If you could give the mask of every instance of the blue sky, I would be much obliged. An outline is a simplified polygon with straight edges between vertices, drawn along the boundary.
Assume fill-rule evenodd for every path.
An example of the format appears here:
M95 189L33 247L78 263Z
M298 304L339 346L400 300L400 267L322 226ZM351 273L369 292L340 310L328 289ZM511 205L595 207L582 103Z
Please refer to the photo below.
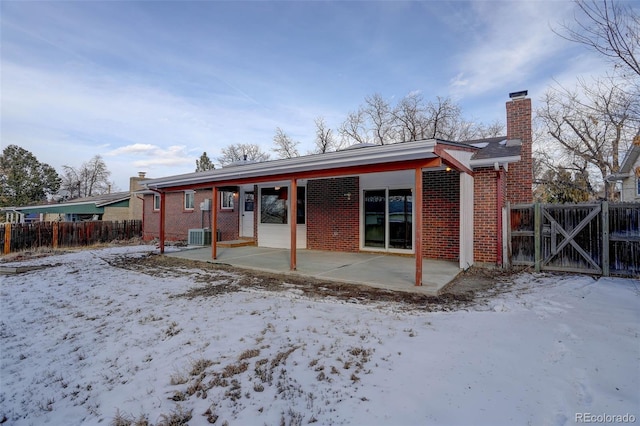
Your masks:
M554 80L572 86L579 75L604 74L609 65L584 48L564 41L549 29L573 18L574 5L567 1L524 1L322 2L106 1L70 2L0 1L1 46L1 144L18 144L61 172L63 165L78 166L98 153L104 158L119 191L128 189L128 178L144 170L150 178L192 172L203 150L214 160L225 146L235 143L257 143L269 152L277 126L299 142L303 154L312 148L316 117L322 116L334 129L371 94L378 93L392 103L412 92L420 92L424 98L451 97L461 105L464 117L482 122L504 121L504 104L509 92L527 89L535 104Z

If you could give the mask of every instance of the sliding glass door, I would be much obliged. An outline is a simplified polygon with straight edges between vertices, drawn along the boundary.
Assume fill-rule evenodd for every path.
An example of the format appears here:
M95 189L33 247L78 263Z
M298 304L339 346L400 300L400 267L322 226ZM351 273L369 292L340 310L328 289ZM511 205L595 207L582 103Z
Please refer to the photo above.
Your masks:
M364 247L373 248L392 249L411 250L413 237L412 224L412 189L376 189L374 190L365 190L363 199Z

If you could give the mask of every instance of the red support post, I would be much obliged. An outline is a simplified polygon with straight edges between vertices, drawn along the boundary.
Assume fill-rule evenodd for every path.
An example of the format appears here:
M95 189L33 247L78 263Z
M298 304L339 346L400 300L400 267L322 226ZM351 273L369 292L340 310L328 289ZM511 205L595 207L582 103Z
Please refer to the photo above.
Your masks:
M160 222L159 239L160 239L159 243L160 253L164 254L165 246L165 228L166 206L166 196L165 192L160 192Z
M290 213L289 217L290 225L290 270L296 270L297 266L297 254L296 250L297 242L297 181L294 177L291 181L290 190L289 203L290 201Z
M217 259L217 226L218 214L217 210L219 203L218 199L219 195L218 188L214 186L213 189L211 208L212 215L211 226L211 234L212 259Z

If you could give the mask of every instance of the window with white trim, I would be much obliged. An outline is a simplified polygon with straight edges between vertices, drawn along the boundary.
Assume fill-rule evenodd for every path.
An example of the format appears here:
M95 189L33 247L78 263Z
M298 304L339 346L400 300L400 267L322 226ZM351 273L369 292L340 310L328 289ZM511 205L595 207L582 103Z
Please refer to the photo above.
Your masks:
M226 191L221 191L220 194L220 206L221 210L233 210L234 206L234 192Z
M185 191L184 194L184 209L187 210L193 210L194 208L194 199L195 193L192 191Z
M161 198L159 194L154 194L153 203L153 210L160 210L161 202Z

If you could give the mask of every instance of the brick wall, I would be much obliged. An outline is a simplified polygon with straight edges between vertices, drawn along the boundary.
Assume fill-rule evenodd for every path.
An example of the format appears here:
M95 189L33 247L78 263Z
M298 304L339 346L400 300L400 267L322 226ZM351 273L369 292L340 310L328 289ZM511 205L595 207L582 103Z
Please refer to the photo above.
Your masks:
M455 260L459 259L459 245L460 237L459 233L460 201L460 176L457 172L427 171L423 173L423 257L432 259Z
M360 223L359 200L359 178L355 177L340 178L317 180L310 180L307 184L307 245L308 249L354 252L359 251L359 233Z
M497 172L492 168L476 169L474 176L474 261L482 263L496 263L498 259L496 250L498 226L497 219Z
M519 139L522 141L521 154L521 161L517 163L509 165L509 169L506 175L507 184L506 195L506 200L512 203L531 203L533 199L532 188L533 175L532 150L532 114L531 99L527 98L509 100L506 104L507 118L507 139Z
M165 223L165 240L170 241L186 241L188 237L188 229L207 227L211 227L209 211L204 211L204 218L199 204L207 198L212 198L212 190L200 190L195 192L194 201L194 211L185 211L183 207L184 203L184 192L167 193L165 200L166 204ZM159 238L160 220L160 210L153 210L153 195L149 194L144 196L144 208L143 239L148 240ZM218 227L222 232L222 240L238 239L239 216L237 199L235 201L233 210L218 211ZM212 205L219 209L219 200Z
M507 139L518 139L522 140L521 155L521 160L517 163L510 164L507 172L503 174L502 186L503 198L500 207L504 207L507 201L514 203L531 203L533 198L532 191L533 170L532 165L532 119L531 100L527 98L509 100L506 104L507 126ZM498 204L497 172L492 167L475 170L474 177L474 261L480 263L496 264L499 260L500 245L501 237L498 233L498 221L502 219L498 212Z

